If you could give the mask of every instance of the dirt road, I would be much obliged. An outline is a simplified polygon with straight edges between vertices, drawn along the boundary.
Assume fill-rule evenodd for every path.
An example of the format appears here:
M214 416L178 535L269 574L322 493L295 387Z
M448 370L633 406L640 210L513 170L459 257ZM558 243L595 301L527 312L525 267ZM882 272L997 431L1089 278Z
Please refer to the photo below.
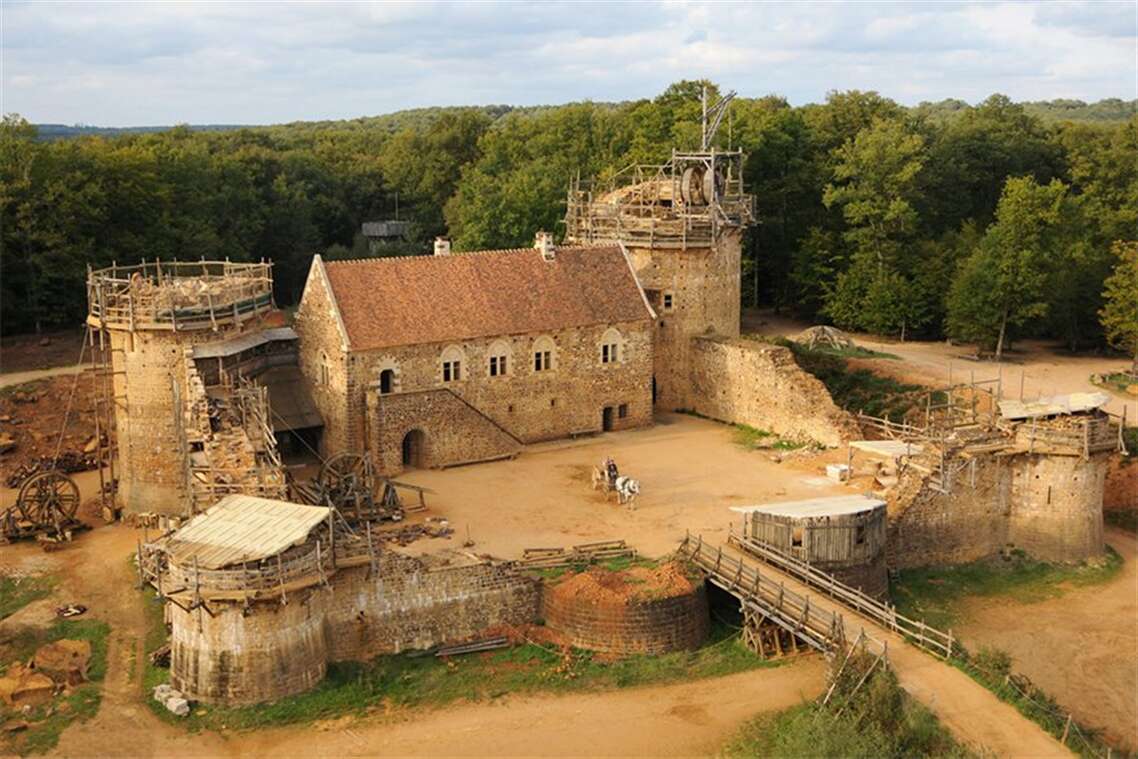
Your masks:
M964 607L965 624L958 630L963 640L974 648L984 644L1006 650L1013 656L1015 670L1025 674L1086 724L1103 727L1112 742L1138 750L1138 541L1133 534L1108 528L1106 540L1125 560L1121 573L1109 583L1067 591L1063 596L1034 603L1020 603L1007 599L975 598Z
M443 710L416 712L395 725L346 720L324 725L325 731L314 735L313 728L294 728L236 737L229 744L229 754L339 756L684 756L713 755L743 722L764 711L784 709L817 696L823 688L825 663L820 656L811 656L786 666L682 684L555 697L506 698L492 703L467 704Z
M972 346L951 345L943 341L887 341L869 334L849 333L855 342L862 347L895 355L903 359L856 359L852 364L870 368L874 371L903 381L938 386L947 384L951 372L953 381L967 381L973 372L977 381L1002 377L1004 397L1019 397L1022 376L1024 398L1031 398L1075 392L1107 392L1089 382L1091 375L1122 371L1130 367L1127 358L1073 355L1062 352L1052 343L1026 340L1016 343L1016 350L1004 362L978 361L968 356L975 351ZM765 312L748 312L744 320L744 330L760 334L792 337L811 325ZM1105 409L1120 416L1125 406L1128 425L1138 424L1138 399L1108 392L1111 398Z

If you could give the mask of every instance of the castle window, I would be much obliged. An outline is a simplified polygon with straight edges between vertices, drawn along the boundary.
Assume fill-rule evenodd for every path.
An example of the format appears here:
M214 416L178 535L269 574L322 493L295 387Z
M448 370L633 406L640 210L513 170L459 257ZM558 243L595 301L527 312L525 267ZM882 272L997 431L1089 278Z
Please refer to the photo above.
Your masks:
M327 353L323 352L321 354L319 372L319 384L324 385L328 385L330 380L330 365Z
M602 364L613 364L620 361L620 345L622 341L621 334L616 330L611 328L602 336L601 345L601 352L600 356Z
M665 311L672 311L674 306L674 295L670 292L665 292L663 295L663 307Z
M535 372L549 371L553 368L554 350L554 344L551 338L547 336L543 336L535 340L533 351L533 364Z
M451 346L443 351L442 358L442 380L444 383L459 382L462 378L462 365L464 358L462 351L456 346Z
M863 545L865 542L865 525L857 525L855 535L855 543L858 545Z
M394 388L394 370L389 368L380 372L379 385L380 394L386 395L392 393Z
M509 347L504 341L496 341L489 349L488 369L490 377L495 377L506 376L508 372L508 355Z
M618 405L618 418L627 418L628 414L628 403L623 403Z

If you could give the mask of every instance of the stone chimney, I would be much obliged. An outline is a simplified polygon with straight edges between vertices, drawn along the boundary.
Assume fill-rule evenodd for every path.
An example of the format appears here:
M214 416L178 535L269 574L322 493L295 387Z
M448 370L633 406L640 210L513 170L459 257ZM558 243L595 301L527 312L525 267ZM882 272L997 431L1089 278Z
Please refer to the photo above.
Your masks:
M446 256L450 254L451 250L451 244L448 238L439 236L434 240L434 256Z
M552 234L545 231L538 231L535 236L534 248L540 252L544 260L551 261L555 259L555 249Z

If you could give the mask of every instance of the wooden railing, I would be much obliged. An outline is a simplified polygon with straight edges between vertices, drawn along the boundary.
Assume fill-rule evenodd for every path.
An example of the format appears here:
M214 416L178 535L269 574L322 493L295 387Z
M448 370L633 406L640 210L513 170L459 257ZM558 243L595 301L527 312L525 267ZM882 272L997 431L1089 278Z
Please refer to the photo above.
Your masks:
M728 537L728 544L804 583L873 621L884 628L903 635L917 646L943 658L950 658L954 648L954 637L952 631L944 632L927 625L922 621L910 619L898 613L894 607L881 602L858 589L842 583L833 576L750 536L744 522L744 534L740 535L731 530Z
M694 541L689 533L679 547L678 554L706 572L713 583L740 599L744 609L754 610L819 650L827 652L843 647L845 643L844 623L841 616L811 604L810 599L786 588L785 583L774 575L764 575L758 566L751 566L740 558L724 553L722 546L714 548L704 543L701 536Z
M210 328L273 309L271 263L231 263L227 261L202 261L197 262L153 262L132 266L114 266L98 270L89 270L87 284L89 322L96 326L131 329L167 329L180 330Z

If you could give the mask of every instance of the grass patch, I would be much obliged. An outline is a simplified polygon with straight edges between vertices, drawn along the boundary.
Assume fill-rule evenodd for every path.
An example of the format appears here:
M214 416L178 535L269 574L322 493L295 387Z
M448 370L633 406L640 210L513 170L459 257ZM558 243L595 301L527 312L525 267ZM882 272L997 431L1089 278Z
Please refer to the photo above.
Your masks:
M24 577L0 577L0 620L7 618L20 609L32 602L48 596L56 586L56 579L50 575L39 575Z
M19 633L5 645L2 655L5 666L13 660L23 661L30 658L38 648L46 643L63 639L77 639L89 641L93 650L88 669L88 681L63 698L36 708L26 715L0 705L0 722L15 719L25 720L32 723L27 730L6 736L0 744L19 755L40 754L49 751L57 745L61 734L71 724L88 720L97 713L101 700L101 682L106 675L107 647L110 628L105 622L94 620L60 620L45 630L30 630Z
M714 623L709 643L696 651L671 653L659 656L634 656L615 661L604 661L589 652L574 650L565 652L533 644L442 660L431 656L385 655L366 663L339 663L329 665L327 677L312 691L254 707L227 708L198 705L187 719L174 717L149 697L149 690L164 679L167 671L147 666L147 704L161 719L194 730L237 730L300 723L383 710L443 705L457 701L481 701L511 694L542 692L564 693L621 688L722 676L737 672L778 665L760 660L741 643L734 628Z
M1129 463L1134 461L1138 461L1138 427L1126 427L1123 431L1123 441L1127 454L1122 457L1123 463Z
M827 708L815 703L803 704L778 713L763 715L750 722L723 748L722 755L729 757L764 757L794 759L805 757L841 757L845 759L908 759L912 757L970 757L975 755L958 743L929 710L906 694L899 686L892 670L884 669L876 672L848 702L832 702Z
M810 443L779 438L775 433L743 424L733 424L734 443L748 450L775 450L784 451L801 449L810 445Z
M635 555L631 556L615 557L599 562L591 563L587 562L575 563L558 567L542 568L527 570L533 575L546 580L555 580L568 574L575 574L586 571L594 567L602 568L610 571L617 572L635 567L654 568L660 565L660 560Z
M1138 383L1138 378L1126 372L1117 372L1109 374L1092 374L1090 379L1093 384L1127 397L1133 397L1126 391L1129 387Z
M959 620L963 601L972 596L1005 596L1021 602L1032 602L1061 595L1066 589L1101 583L1115 577L1122 567L1123 558L1109 546L1103 559L1075 564L1056 564L1034 560L1018 551L1006 558L987 559L953 567L902 570L897 579L891 583L891 594L899 613L945 630Z
M848 411L855 413L860 411L873 416L889 418L894 421L901 421L907 412L916 406L925 390L922 386L904 383L876 374L868 369L851 369L844 356L830 350L809 349L790 341L782 341L793 353L800 367L820 380L826 387L835 403Z
M836 348L828 346L817 346L813 348L803 348L814 352L844 358L856 358L879 359L900 360L900 356L893 354L874 350L855 345L853 348Z

